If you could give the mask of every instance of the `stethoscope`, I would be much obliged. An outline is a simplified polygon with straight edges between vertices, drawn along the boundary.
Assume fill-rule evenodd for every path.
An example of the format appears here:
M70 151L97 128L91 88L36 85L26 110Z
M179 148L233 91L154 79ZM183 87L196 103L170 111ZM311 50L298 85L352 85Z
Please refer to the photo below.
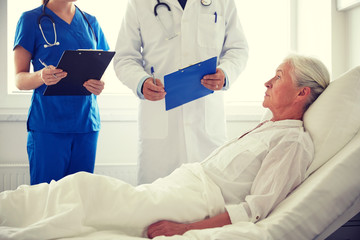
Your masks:
M157 3L154 8L154 15L156 16L158 15L157 10L158 7L160 6L164 6L169 10L167 11L171 11L171 10L170 6L166 3L162 2L159 1L161 0L157 0ZM201 4L204 6L208 6L212 4L212 0L200 0Z
M61 44L57 41L57 35L55 23L54 19L50 15L45 13L45 8L48 2L48 1L44 4L43 5L42 9L42 13L38 18L38 25L44 40L45 40L46 44L44 44L44 48L45 48L56 46ZM41 25L41 21L43 18L47 18L51 21L53 25L54 37L54 43L49 43L49 42L45 36ZM91 25L83 12L75 5L75 6L80 12L86 21L90 28L95 41L97 42L97 38L93 29Z
M172 17L169 18L170 15L171 17L171 10L170 6L166 3L164 2L160 2L160 0L157 0L157 3L154 8L154 14L155 16L159 21L166 34L166 40L169 40L176 37L179 34L175 32L174 31L173 25L174 25ZM160 17L158 13L158 7L159 7L162 6L166 8L169 16L168 16L167 20L162 18L167 16ZM208 6L212 4L212 0L200 0L201 4L204 6Z

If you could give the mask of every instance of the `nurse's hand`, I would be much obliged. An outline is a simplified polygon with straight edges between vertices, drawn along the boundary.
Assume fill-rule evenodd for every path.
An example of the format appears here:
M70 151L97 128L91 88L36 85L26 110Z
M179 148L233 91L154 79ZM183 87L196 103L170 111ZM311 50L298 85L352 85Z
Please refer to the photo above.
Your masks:
M83 86L90 92L95 95L99 95L103 90L104 88L105 82L101 80L100 80L91 79L85 82L84 82Z
M221 69L217 68L216 71L216 73L214 74L205 75L201 81L202 85L207 88L211 90L217 91L222 89L224 85L225 79L225 75Z
M159 79L156 79L156 86L153 82L153 78L147 78L144 83L143 86L142 92L145 98L146 99L152 101L156 101L160 100L164 98L166 94L164 87L162 83Z
M60 69L58 69L51 65L47 67L42 69L40 75L41 73L41 78L43 82L47 85L53 85L57 83L62 79L67 76L67 73Z

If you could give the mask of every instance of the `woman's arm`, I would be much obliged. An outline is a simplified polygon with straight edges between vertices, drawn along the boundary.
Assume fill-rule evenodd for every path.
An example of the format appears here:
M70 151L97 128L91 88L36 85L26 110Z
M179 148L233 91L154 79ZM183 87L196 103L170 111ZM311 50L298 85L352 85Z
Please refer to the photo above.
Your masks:
M20 90L31 90L37 88L43 84L50 85L56 84L58 82L68 74L60 69L56 69L54 66L49 66L49 68L44 68L41 70L31 73L29 72L30 68L31 54L26 50L22 47L18 45L14 50L15 79L16 83L16 87Z
M181 235L190 230L199 229L213 228L220 227L231 224L230 218L227 212L223 213L213 217L202 220L197 222L185 224L186 223L179 223L168 221L160 221L153 224L149 226L147 231L148 237L152 239L157 236L163 235L166 236Z

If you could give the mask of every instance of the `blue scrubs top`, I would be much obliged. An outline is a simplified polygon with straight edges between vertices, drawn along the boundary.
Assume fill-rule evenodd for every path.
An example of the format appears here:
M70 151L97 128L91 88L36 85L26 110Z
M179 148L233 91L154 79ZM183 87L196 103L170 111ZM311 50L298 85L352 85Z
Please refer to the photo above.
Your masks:
M97 38L97 43L88 24L79 10L77 9L71 24L65 22L49 9L45 7L45 12L51 16L55 22L57 38L60 45L44 48L45 41L40 30L37 22L39 17L42 13L42 6L27 12L24 12L18 22L15 37L14 48L19 45L31 53L32 57L31 61L35 72L43 68L39 60L40 59L48 65L57 66L62 54L66 50L89 49L96 49L109 50L109 47L101 28L95 17L84 12L94 31ZM29 111L27 126L29 130L41 132L62 133L83 133L100 130L100 119L96 96L92 94L87 96L42 96L47 85L43 85L34 90ZM54 43L54 34L53 25L49 18L45 17L41 19L41 25L45 36L49 43Z

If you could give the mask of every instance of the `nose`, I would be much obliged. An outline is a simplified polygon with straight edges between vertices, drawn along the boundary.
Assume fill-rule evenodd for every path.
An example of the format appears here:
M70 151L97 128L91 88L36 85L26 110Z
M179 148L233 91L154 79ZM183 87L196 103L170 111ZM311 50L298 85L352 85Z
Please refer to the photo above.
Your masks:
M272 80L274 79L272 79L268 80L267 83L266 81L264 85L266 86L264 87L271 88L272 86Z

